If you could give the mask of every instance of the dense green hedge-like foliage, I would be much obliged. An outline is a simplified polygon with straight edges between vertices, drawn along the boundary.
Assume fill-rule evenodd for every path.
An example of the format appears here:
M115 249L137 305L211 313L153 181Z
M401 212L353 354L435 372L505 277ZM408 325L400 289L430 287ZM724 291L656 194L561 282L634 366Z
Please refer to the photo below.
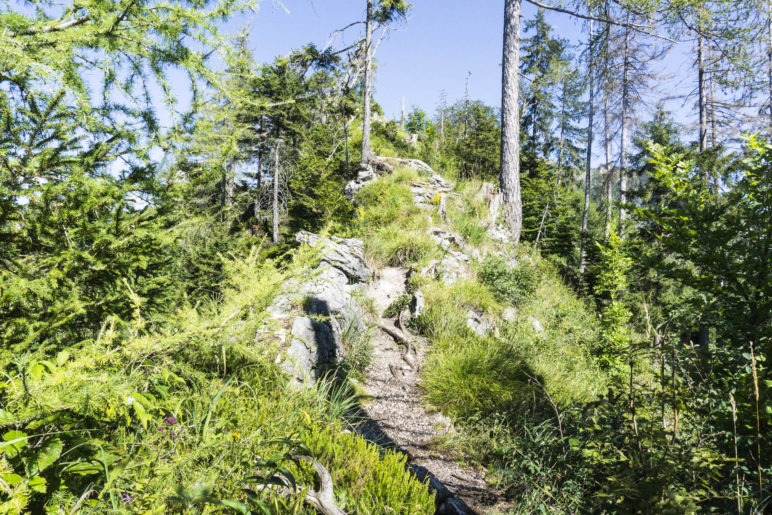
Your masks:
M506 261L502 256L488 256L480 263L478 271L478 278L504 300L515 305L520 305L529 299L536 289L538 277L538 271L526 263L519 263L514 266Z
M144 328L143 305L139 301L132 320L107 319L97 338L71 346L50 357L41 351L25 353L5 367L7 378L0 386L3 395L0 475L11 487L0 504L4 511L73 508L85 494L80 508L92 512L119 509L173 512L189 507L254 506L242 489L251 484L247 477L271 473L270 464L259 464L273 454L287 455L284 466L302 486L313 486L307 466L293 465L291 458L299 445L303 445L333 473L338 502L343 506L361 513L376 513L389 506L397 513L431 513L434 497L404 469L404 456L388 453L382 457L379 450L345 430L340 417L350 406L350 397L336 393L332 384L310 389L291 389L275 362L281 345L273 339L265 309L288 275L298 275L313 261L310 256L298 255L290 269L279 271L275 262L260 262L254 250L247 259L224 262L227 276L221 302L206 309L186 308L167 318L162 331ZM265 491L257 499L279 513L303 502Z

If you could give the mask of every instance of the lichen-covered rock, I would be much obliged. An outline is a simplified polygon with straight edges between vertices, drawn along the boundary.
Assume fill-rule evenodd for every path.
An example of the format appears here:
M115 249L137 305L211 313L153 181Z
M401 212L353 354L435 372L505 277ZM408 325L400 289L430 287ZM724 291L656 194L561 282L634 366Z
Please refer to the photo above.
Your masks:
M437 509L436 513L439 515L467 515L472 513L466 505L459 498L451 497L443 502Z
M537 333L541 333L545 331L540 321L536 318L532 316L529 316L529 320L533 328Z
M412 316L415 317L421 316L424 312L425 308L425 299L423 294L420 290L416 290L413 295L410 306Z
M286 371L299 383L307 386L312 384L321 376L324 364L334 364L341 353L340 342L334 335L332 330L328 324L305 316L298 316L293 322L291 331L292 339L286 354L286 358L281 367Z
M433 240L444 247L452 243L460 248L464 245L464 241L463 237L456 233L451 232L438 227L430 227L429 232ZM443 242L449 242L444 244Z
M509 307L504 309L502 313L502 320L505 322L513 322L517 317L517 309L513 307Z
M373 273L364 260L363 243L359 240L338 238L334 240L306 231L301 231L296 234L296 241L305 243L312 247L320 249L322 261L327 263L343 272L351 281L365 283Z
M435 171L431 167L421 160L406 158L384 157L377 157L377 161L386 163L392 166L401 166L412 169L435 175L437 175Z
M344 194L348 200L352 200L361 189L366 185L377 180L377 175L371 166L367 165L359 170L356 178L345 185L344 190Z
M488 230L488 234L492 239L497 240L504 243L511 243L511 234L502 224L497 224Z
M466 326L479 336L484 337L491 333L494 329L494 325L487 317L479 315L479 314L471 310L467 312Z

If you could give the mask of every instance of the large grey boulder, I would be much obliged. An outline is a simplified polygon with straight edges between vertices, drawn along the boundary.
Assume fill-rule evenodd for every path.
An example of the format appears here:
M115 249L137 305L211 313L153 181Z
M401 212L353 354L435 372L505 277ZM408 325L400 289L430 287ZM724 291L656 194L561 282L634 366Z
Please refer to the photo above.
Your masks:
M459 498L451 497L445 501L437 508L436 513L439 515L468 515L473 513Z
M460 248L464 246L464 241L463 237L456 233L451 232L438 227L430 227L428 231L433 240L444 249L450 248L451 242Z
M407 158L385 157L376 157L377 161L385 163L392 166L401 166L430 174L436 175L435 171L427 164L420 160Z
M314 248L320 248L322 261L343 272L352 282L367 282L372 274L371 270L367 265L364 258L363 244L360 240L339 238L331 239L306 231L301 231L296 234L296 241L305 243Z
M425 310L425 298L423 294L419 289L413 295L410 306L412 316L417 317L421 316Z
M353 180L347 183L344 188L344 194L348 200L352 200L361 189L366 185L376 180L377 176L372 166L367 165L358 171L357 177Z
M479 336L484 337L493 331L495 327L491 320L488 317L480 315L474 311L469 310L467 314L466 323L467 327Z
M286 354L286 358L281 367L290 374L296 382L305 385L311 385L322 375L325 364L333 365L341 354L341 349L339 339L335 337L332 330L328 324L305 316L295 317L291 331L292 340Z
M323 263L310 279L299 286L296 291L305 298L307 304L310 300L311 305L306 307L309 313L326 316L332 313L342 313L348 305L351 295L348 276L341 270L327 263Z

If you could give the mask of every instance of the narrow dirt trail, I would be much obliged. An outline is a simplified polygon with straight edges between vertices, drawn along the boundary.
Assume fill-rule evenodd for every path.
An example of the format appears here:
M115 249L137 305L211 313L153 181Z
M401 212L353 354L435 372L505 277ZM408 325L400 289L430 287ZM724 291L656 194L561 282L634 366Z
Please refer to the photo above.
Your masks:
M429 479L431 488L436 491L438 514L488 513L498 504L499 498L487 485L482 471L461 467L455 458L433 448L433 441L451 428L451 422L440 413L429 411L421 401L422 395L419 384L420 372L427 346L426 339L410 334L395 326L395 320L380 318L381 328L376 328L372 341L373 359L367 370L363 387L369 397L361 407L368 421L359 429L368 439L386 447L396 448L407 454L409 465L420 479ZM377 279L370 283L366 292L374 301L376 309L381 313L406 290L406 269L387 267L380 271ZM394 334L404 337L405 341L400 343Z
M373 301L378 317L370 322L375 325L371 342L373 349L372 362L366 370L362 387L366 394L361 405L360 415L363 420L357 430L368 439L382 446L397 449L406 454L408 465L420 480L428 480L430 488L436 493L436 514L500 513L510 506L485 482L485 470L462 467L456 457L438 448L435 442L452 429L451 421L438 412L432 411L422 402L423 394L420 385L420 373L429 344L425 338L411 334L400 320L409 317L383 318L384 311L406 291L408 271L403 268L385 267L375 271L375 277L367 285L365 292ZM442 280L449 285L468 273L468 264L476 250L466 245L462 237L452 232L446 223L445 205L446 195L451 195L453 185L420 160L392 159L394 165L406 166L419 170L423 177L410 185L414 204L427 213L438 210L439 226L430 227L427 232L444 252L441 259L433 261L423 273L441 272ZM408 309L402 315L409 315Z

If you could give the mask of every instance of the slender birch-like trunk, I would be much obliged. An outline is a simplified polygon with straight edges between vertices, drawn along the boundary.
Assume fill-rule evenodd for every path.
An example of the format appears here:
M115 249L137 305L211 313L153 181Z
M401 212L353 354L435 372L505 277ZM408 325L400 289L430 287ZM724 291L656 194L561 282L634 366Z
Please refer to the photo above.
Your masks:
M594 105L594 58L592 50L593 48L593 21L590 19L589 32L588 59L589 91L588 135L585 168L584 203L582 215L581 228L580 256L579 263L579 273L583 275L586 265L586 252L588 225L588 219L590 200L591 174L592 149L593 139Z
M371 51L372 35L373 0L367 0L366 25L365 52L364 89L363 123L362 134L361 166L364 167L371 161L370 126L371 122L371 97L372 65L371 61L372 57Z

